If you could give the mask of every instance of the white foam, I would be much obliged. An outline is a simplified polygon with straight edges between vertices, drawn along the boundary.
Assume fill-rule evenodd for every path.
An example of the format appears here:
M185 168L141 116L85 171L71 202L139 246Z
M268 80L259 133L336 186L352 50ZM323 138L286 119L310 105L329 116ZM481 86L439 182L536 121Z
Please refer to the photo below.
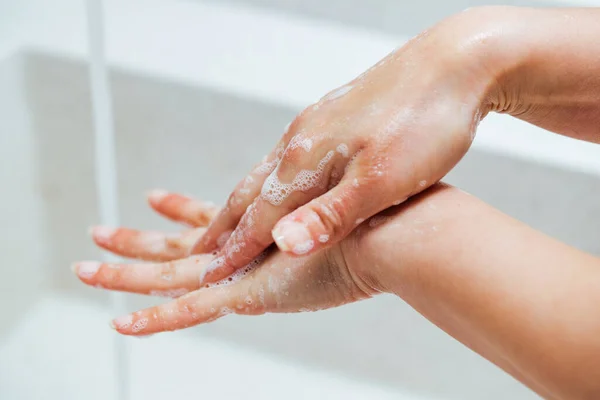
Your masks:
M264 288L261 283L258 292L258 296L260 304L264 306L265 304L265 292Z
M347 158L349 155L349 150L347 145L343 143L339 145L338 145L336 149L338 153L340 153L343 157Z
M257 167L255 168L253 172L260 175L266 175L272 173L279 161L279 160L275 159L267 163L266 161L262 163Z
M282 183L278 178L278 168L269 175L264 184L261 193L262 197L267 201L273 205L279 205L292 193L296 191L300 191L304 192L309 190L322 184L321 179L324 169L328 162L332 159L334 152L330 150L323 159L319 163L316 170L302 170L297 174L291 183Z
M265 257L264 253L248 264L244 267L235 271L232 275L219 281L214 283L210 283L206 284L207 288L226 286L239 282L251 273L261 264Z
M159 297L172 298L177 298L182 296L188 293L189 292L188 290L184 288L179 288L181 289L158 290L152 290L150 293L151 296Z
M312 139L308 138L304 138L301 134L294 136L291 140L288 146L288 148L292 150L297 148L299 147L303 148L306 152L308 152L312 149L313 143Z
M269 158L266 156L264 157L262 162L259 166L254 169L253 173L263 175L267 175L272 173L278 165L284 150L283 144L279 144L276 150L276 155L274 159L270 161L265 161Z
M300 255L306 254L312 250L314 246L314 241L312 240L307 240L306 242L300 243L294 246L293 251L295 254Z
M148 318L142 318L135 322L132 327L132 332L135 333L139 332L145 329L147 325L148 321Z

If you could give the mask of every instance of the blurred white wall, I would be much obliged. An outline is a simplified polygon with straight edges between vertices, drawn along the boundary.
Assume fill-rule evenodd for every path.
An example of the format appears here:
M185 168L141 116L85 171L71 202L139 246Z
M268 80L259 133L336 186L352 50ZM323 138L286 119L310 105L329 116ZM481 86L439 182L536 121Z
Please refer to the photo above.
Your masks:
M596 0L506 0L502 1L484 0L432 0L410 1L388 0L235 0L208 0L216 2L226 2L242 4L249 4L270 9L279 10L294 14L332 21L346 25L380 31L395 35L414 35L448 16L470 7L485 5L507 5L527 7L600 6L600 1Z
M161 182L170 188L202 190L220 200L243 172L268 149L292 115L330 89L355 76L412 35L445 15L480 3L452 1L405 2L393 0L277 1L107 0L108 59L114 69L113 80L119 141L123 214L125 223L154 229L157 219L140 208L142 191ZM91 154L91 128L87 87L85 19L82 0L0 0L0 178L14 196L5 196L0 212L1 270L12 284L0 312L6 322L24 314L13 303L26 307L40 295L31 288L39 280L53 280L57 292L69 294L46 299L32 308L33 316L10 334L0 365L23 381L6 374L15 388L30 384L34 393L44 393L44 387L26 377L32 362L40 372L69 362L67 371L86 383L104 379L92 369L110 370L110 335L105 329L106 312L70 297L77 289L88 300L105 294L80 285L67 270L69 260L93 254L84 229L96 219ZM323 313L300 315L270 315L255 319L234 317L199 329L200 334L182 343L175 336L140 347L134 358L139 382L150 382L140 399L158 393L173 394L168 385L176 383L184 395L197 390L196 369L180 360L193 353L211 373L236 365L235 351L213 352L213 358L228 361L222 365L207 359L202 335L259 352L266 367L254 376L279 370L288 377L274 380L289 386L299 374L283 372L283 362L351 374L349 379L372 380L378 385L452 399L530 399L533 395L478 356L462 347L397 299L384 297ZM596 200L600 162L596 146L551 135L514 119L492 116L483 124L474 150L448 178L506 212L570 244L598 254L597 231L586 222L600 213ZM315 377L312 373L301 375L309 387L322 385L360 397L359 386ZM212 134L232 138L228 140L206 146ZM18 360L20 370L2 363L8 356ZM249 364L258 369L258 355L248 351ZM552 3L532 0L517 4L548 6ZM0 324L0 345L5 344L2 330L17 325ZM70 382L72 375L59 380L46 376L45 382ZM273 385L271 398L288 388ZM83 352L89 341L94 341L94 354ZM69 319L68 325L52 325L58 317ZM62 338L42 337L41 330ZM51 257L47 258L45 247L51 246ZM73 336L62 334L65 326Z

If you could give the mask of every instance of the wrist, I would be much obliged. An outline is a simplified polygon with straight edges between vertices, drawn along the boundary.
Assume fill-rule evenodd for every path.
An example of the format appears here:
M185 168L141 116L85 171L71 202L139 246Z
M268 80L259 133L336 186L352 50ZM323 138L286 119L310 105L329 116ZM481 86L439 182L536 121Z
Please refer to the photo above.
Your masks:
M438 262L437 256L446 253L449 243L447 232L456 233L455 220L460 218L461 204L475 199L460 190L440 182L426 191L416 196L399 206L393 207L368 220L356 229L341 245L341 252L348 268L355 277L373 292L392 293L402 297L419 285L415 281L423 276L418 272L424 265L431 265Z
M522 85L518 78L523 76L522 72L531 62L531 41L535 41L527 30L540 12L539 10L506 6L484 6L470 9L447 19L437 26L442 43L452 55L453 62L463 71L461 83L468 90L473 102L477 104L478 117L482 118L491 111L502 112L513 112L511 108L517 108L521 105Z

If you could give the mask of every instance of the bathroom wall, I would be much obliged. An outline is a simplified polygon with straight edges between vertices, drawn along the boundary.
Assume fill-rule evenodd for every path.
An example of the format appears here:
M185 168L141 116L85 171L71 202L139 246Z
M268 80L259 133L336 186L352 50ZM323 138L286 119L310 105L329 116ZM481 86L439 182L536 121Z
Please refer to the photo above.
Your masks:
M39 161L36 156L35 135L31 125L32 118L28 110L24 87L25 77L22 58L16 55L0 62L0 183L2 184L0 206L0 270L2 271L0 281L0 302L9 301L13 304L19 304L20 307L8 307L2 311L2 320L10 320L20 314L21 307L27 307L36 298L30 294L36 292L49 275L42 263L47 255L47 244L44 240L43 206L37 181ZM3 329L9 327L0 321L0 338Z
M232 3L243 3L275 10L317 18L357 27L380 31L394 35L406 35L413 36L444 18L467 8L476 6L500 4L505 5L531 7L547 7L589 5L600 5L599 0L510 0L500 1L478 0L430 0L414 1L384 0L238 0L224 0ZM223 0L208 0L222 2Z
M475 4L467 1L331 0L327 1L241 0L135 1L107 0L108 48L115 110L122 219L124 225L152 229L177 229L147 210L143 194L148 188L163 187L221 202L235 183L277 140L284 125L305 105L381 56L396 43L395 38L412 35L445 15ZM105 333L108 316L88 310L88 299L101 304L107 293L81 285L68 269L69 261L99 256L84 230L97 221L92 134L82 1L0 0L0 150L0 180L7 186L0 210L1 280L12 284L1 295L0 347L7 331L19 323L20 309L29 307L40 281L54 293L69 296L69 308L51 308L20 345L30 350L42 372L49 369L36 350L52 350L56 353L81 353L85 360L74 358L61 383L103 382L111 377L109 333L102 345L74 328ZM293 364L328 379L333 376L372 383L377 387L454 400L531 400L535 395L504 373L439 330L404 303L392 297L381 296L376 299L325 312L250 318L232 316L215 323L160 338L186 348L174 353L150 339L133 361L146 395L134 398L152 398L158 387L178 386L187 397L196 395L199 386L215 384L198 370L228 370L218 361L236 362L235 355L247 350L270 358L276 366ZM598 255L600 227L589 222L600 218L598 174L578 171L581 166L593 167L597 152L589 146L566 146L556 137L504 117L488 119L481 127L481 138L500 137L493 145L519 144L507 152L476 147L446 179L545 233ZM217 340L233 351L210 354L191 350L195 343L209 344ZM28 41L8 57L12 38L25 31ZM161 300L131 295L130 310ZM62 342L41 341L43 327L53 328ZM223 7L227 5L252 4L270 12L263 13L240 7ZM23 382L42 393L45 387L23 375ZM546 6L558 3L529 0L517 4ZM104 358L86 353L90 343ZM256 388L248 391L247 398L261 398ZM179 374L178 367L193 371L193 376ZM56 326L57 315L69 324ZM254 373L260 376L259 363L253 363ZM283 384L276 380L268 384L279 389ZM528 155L511 157L514 149ZM545 150L543 162L534 157ZM220 397L203 389L204 396ZM46 374L46 381L58 381Z

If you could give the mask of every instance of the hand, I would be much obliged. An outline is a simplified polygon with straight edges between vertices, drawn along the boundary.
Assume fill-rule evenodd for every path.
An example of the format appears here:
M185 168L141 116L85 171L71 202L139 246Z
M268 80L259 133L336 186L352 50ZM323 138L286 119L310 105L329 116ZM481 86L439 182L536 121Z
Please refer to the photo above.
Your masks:
M92 229L92 237L99 246L118 255L162 262L146 264L112 264L93 262L81 262L73 264L73 270L84 283L93 286L113 290L167 297L178 297L175 301L141 311L113 320L111 324L120 334L141 336L159 332L180 329L215 320L230 313L256 315L268 312L292 312L313 311L333 307L367 298L377 293L360 282L360 278L349 269L338 245L302 259L295 259L275 249L269 250L262 256L225 280L207 285L199 279L206 267L213 259L214 255L198 255L186 257L194 240L206 231L201 225L206 225L217 208L176 194L154 192L149 198L150 205L163 216L192 226L196 229L173 235L156 232L143 232L125 228L113 229L98 227Z
M486 112L481 103L488 86L487 76L475 57L467 39L471 32L466 17L457 17L426 32L388 56L368 71L346 85L331 92L317 103L303 111L293 122L273 151L246 177L236 186L226 205L192 249L193 255L217 250L219 242L225 242L214 261L206 268L206 281L224 278L256 257L275 241L280 251L295 256L303 256L337 244L364 220L393 205L398 204L441 179L461 158L469 148L479 121Z

